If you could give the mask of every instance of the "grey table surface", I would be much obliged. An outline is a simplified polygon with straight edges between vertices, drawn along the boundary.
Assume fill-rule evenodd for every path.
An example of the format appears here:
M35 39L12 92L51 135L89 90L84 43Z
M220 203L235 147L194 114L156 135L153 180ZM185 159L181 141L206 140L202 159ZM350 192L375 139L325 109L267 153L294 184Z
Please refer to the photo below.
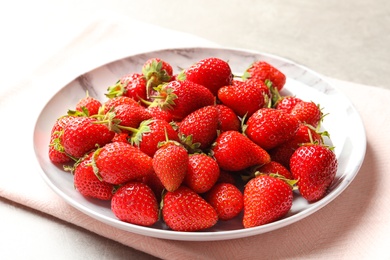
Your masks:
M239 0L221 1L200 0L196 1L155 0L137 1L68 1L62 11L74 14L103 9L109 9L136 19L164 27L197 35L227 47L250 49L282 56L308 67L326 76L348 81L390 89L390 0L320 0L316 1L304 0L243 1ZM153 257L41 213L19 205L4 199L0 199L0 231L11 225L16 226L12 234L2 235L1 240L7 239L7 248L3 248L4 243L0 243L0 259L44 259L53 257L52 252L58 252L55 259L153 259ZM52 7L47 12L56 11L58 7ZM16 4L11 11L17 13ZM32 244L28 240L32 238L36 241ZM37 251L36 244L43 246ZM44 245L50 245L50 250Z

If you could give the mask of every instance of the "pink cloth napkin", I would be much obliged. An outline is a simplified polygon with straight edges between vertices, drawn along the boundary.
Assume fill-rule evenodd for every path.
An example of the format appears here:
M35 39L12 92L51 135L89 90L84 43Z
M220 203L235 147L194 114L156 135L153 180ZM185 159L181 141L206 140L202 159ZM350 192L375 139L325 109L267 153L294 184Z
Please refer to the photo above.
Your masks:
M126 19L118 18L107 22L98 18L80 29L73 39L60 51L44 62L21 81L0 92L0 112L3 122L13 122L15 117L21 120L11 129L3 123L0 132L1 145L0 156L3 167L0 176L0 196L63 220L152 255L166 259L251 259L255 258L270 259L290 258L345 259L390 258L390 251L387 244L390 237L390 171L387 167L390 150L388 145L390 126L387 122L390 116L390 109L385 105L390 98L390 91L379 88L351 83L330 78L329 81L348 96L359 112L365 124L367 137L367 151L365 160L358 174L351 184L339 197L317 212L298 222L278 230L263 234L246 238L222 241L194 242L165 240L126 232L100 222L76 210L53 192L40 176L41 170L35 158L32 141L33 126L45 102L61 87L80 74L112 60L140 52L156 49L192 46L215 46L214 44L194 36L172 31ZM160 41L158 47L147 39L132 39L132 35L143 30L153 31L153 36L171 40ZM23 107L32 101L34 106L27 109Z

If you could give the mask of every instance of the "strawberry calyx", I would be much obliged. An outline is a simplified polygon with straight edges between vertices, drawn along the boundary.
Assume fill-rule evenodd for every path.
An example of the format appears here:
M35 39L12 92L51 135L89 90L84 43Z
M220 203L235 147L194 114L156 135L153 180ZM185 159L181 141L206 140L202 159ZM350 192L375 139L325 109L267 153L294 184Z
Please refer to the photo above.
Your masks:
M178 98L176 94L174 93L174 89L166 87L166 84L161 84L155 88L155 89L159 94L160 95L151 97L154 101L149 105L152 106L159 106L164 110L172 110L175 105L176 105L174 100Z
M200 153L202 153L202 150L200 149L201 143L198 142L194 143L193 141L193 137L192 135L188 135L188 136L181 133L179 135L180 142L187 150L189 154Z
M268 106L269 108L273 108L277 106L276 105L282 98L282 96L280 94L278 89L274 86L273 85L272 81L271 81L267 79L264 83L268 88L269 89L271 94L271 98L269 98Z
M97 168L96 160L101 151L102 148L99 148L95 150L92 155L91 159L91 163L93 170L94 173L97 178L101 181L103 181L103 179L101 175L100 174L98 166Z
M78 159L74 157L67 153L66 153L65 149L62 144L61 141L61 136L62 136L64 131L63 130L61 131L56 131L52 134L57 135L57 137L53 139L49 146L51 146L57 151L61 153L67 154L65 155L70 158L74 161L78 161Z
M102 108L96 116L92 116L93 118L97 118L97 120L91 123L96 124L105 124L108 128L109 130L114 132L117 133L121 133L121 128L127 128L125 127L120 125L121 120L114 117L116 116L116 115L114 111L113 112L114 108L113 106L107 113L103 114L102 115L102 111L104 111L104 108Z
M77 110L73 110L69 109L67 112L68 117L69 116L84 117L89 117L90 115L88 108L84 106L82 106L81 109L82 111Z
M147 97L149 97L152 89L157 86L164 82L168 82L171 78L171 77L163 67L163 62L161 61L153 60L152 62L147 64L142 68L142 72L145 77L147 82L146 87Z
M287 183L292 189L293 190L297 190L298 188L296 184L297 184L298 180L294 179L289 179L278 173L263 173L259 171L256 171L254 174L254 176L255 178L262 175L267 175L271 177L277 178Z
M144 134L149 133L151 132L150 125L151 123L155 121L156 120L149 119L151 120L146 120L141 122L138 128L138 129L127 127L118 126L119 128L128 130L128 131L132 132L132 135L130 139L130 143L139 147L141 141Z
M105 95L106 97L111 98L117 97L119 96L123 96L125 94L126 90L124 86L123 85L119 79L114 85L108 87L107 92Z

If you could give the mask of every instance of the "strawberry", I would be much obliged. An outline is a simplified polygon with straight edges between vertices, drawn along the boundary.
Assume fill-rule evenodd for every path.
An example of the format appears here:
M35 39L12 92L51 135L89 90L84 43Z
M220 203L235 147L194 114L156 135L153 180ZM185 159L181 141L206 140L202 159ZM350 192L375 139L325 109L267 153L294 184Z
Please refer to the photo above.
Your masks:
M82 158L85 154L98 146L103 146L111 141L115 134L114 132L109 130L106 126L102 124L98 124L98 121L96 119L88 117L75 117L65 125L61 138L65 153L75 158Z
M126 132L118 132L117 134L116 132L112 140L110 141L113 142L122 142L129 143L129 138L130 140L129 134Z
M309 102L303 101L302 102L298 102L291 111L290 114L294 116L302 123L308 124L314 127L317 127L321 120L323 115L321 110L319 106L313 102Z
M314 202L323 198L326 194L327 190L332 183L335 177L337 171L338 163L337 159L334 153L330 148L323 145L315 144L306 144L295 150L290 160L290 167L293 177L298 180L297 184L300 194L309 202Z
M95 115L99 113L99 110L102 104L101 103L99 100L90 96L89 95L88 91L87 90L86 96L79 100L76 105L75 110L81 113L85 116L90 116Z
M123 104L133 105L136 106L140 106L140 104L132 98L125 96L117 96L119 97L114 97L109 99L103 104L104 110L102 113L106 113L113 109L113 108Z
M51 162L61 164L70 162L73 159L70 157L65 152L65 150L62 144L62 133L64 128L66 124L74 118L73 116L64 116L57 119L52 128L50 136L49 153L49 158Z
M258 172L262 174L276 174L281 175L287 179L293 179L291 172L284 166L282 164L275 161L270 161L272 162L267 163L256 169L257 171Z
M216 96L218 92L219 88L231 84L233 77L231 69L228 63L225 61L215 57L211 57L200 60L188 68L184 72L186 80L202 85L209 89L214 96Z
M246 80L252 80L266 82L268 79L271 83L272 81L272 86L276 88L279 92L284 87L286 80L286 76L279 70L270 64L264 61L259 60L261 61L256 61L252 63L248 69L244 72L243 79Z
M218 217L215 209L198 194L185 186L181 186L173 192L166 192L163 198L162 215L164 221L170 229L177 231L197 231L209 228L215 225L218 221Z
M113 184L119 185L129 181L144 177L153 171L152 158L130 144L122 142L115 142L113 143L109 143L102 147L96 150L93 156L92 161L94 167L94 171L100 180Z
M189 155L188 166L187 172L184 180L184 184L185 184L194 191L198 193L203 193L211 189L217 181L219 177L220 173L219 167L217 163L214 159L210 157L205 154L193 154Z
M93 152L86 156L81 159L76 165L74 169L74 186L83 196L95 198L102 200L110 200L112 197L114 189L114 185L99 180L93 171L92 162L91 158L93 154Z
M270 150L269 153L273 161L278 162L288 169L290 168L290 159L295 150L305 143L315 143L322 144L323 142L322 136L328 136L328 132L318 133L316 130L309 126L301 123L295 135L291 139L284 143Z
M275 107L277 109L279 109L284 111L288 113L290 113L293 108L294 108L296 104L302 101L303 100L299 98L294 96L284 96L286 97L282 97L276 102Z
M231 130L240 131L241 127L241 123L239 119L233 110L227 106L226 106L222 104L219 104L215 106L217 108L218 114L218 120L217 118L218 124L218 130L222 132Z
M218 94L218 99L225 105L231 108L239 117L250 116L256 111L261 108L268 106L270 97L269 96L269 89L263 82L259 81L238 81L236 79L232 85L225 86L219 89Z
M131 136L130 142L137 147L142 151L148 155L153 157L158 148L159 143L165 141L167 137L170 140L179 142L179 137L177 133L169 123L163 120L155 119L150 120L146 120L141 123L138 129L133 129Z
M263 148L263 149L268 150L273 148L287 141L293 137L299 127L299 122L297 118L291 115L280 110L275 109L271 108L262 108L255 112L247 121L244 133L255 143Z
M118 132L120 128L120 130L126 132L130 132L126 127L133 128L138 128L141 122L152 118L151 114L142 106L137 106L126 104L122 104L114 107L113 112L108 112L107 119L115 124L113 125L108 123L112 130ZM116 124L115 120L119 120ZM119 129L114 128L117 126ZM114 113L111 116L110 113Z
M169 122L173 121L173 117L169 110L164 110L159 106L149 106L145 109L149 112L153 119L158 119L163 120L169 123Z
M105 95L109 98L112 98L120 96L125 96L134 99L135 101L146 100L146 87L147 81L143 74L137 73L131 73L125 75L118 80L115 85L109 86Z
M192 143L199 143L199 149L205 149L210 146L217 136L218 120L218 109L214 106L206 106L196 110L185 117L181 122L178 129L179 135L184 137L192 136Z
M235 131L227 131L220 134L217 138L215 142L212 147L212 153L217 162L221 169L228 171L239 171L255 165L262 165L267 163L270 161L270 157L268 153L263 149L250 140L249 138L239 132Z
M206 201L215 209L218 215L218 219L226 221L238 216L241 212L244 206L243 201L243 195L241 191L234 185L229 183L219 183L214 186L211 189L205 196Z
M292 207L293 197L293 189L288 183L281 179L267 175L260 175L254 178L253 178L246 184L243 197L244 201L244 207L243 226L246 228L254 227L266 224L278 220L287 214Z
M159 96L155 97L154 96L156 104L160 106L164 109L168 109L172 115L173 119L177 121L181 120L192 112L202 107L212 105L214 104L214 96L208 89L201 85L185 80L187 81L172 81L164 85L160 85L159 89Z
M184 180L185 176L187 172L188 164L188 159L189 161L187 150L183 146L176 142L172 141L166 141L159 148L155 153L153 157L153 168L156 174L161 181L167 191L174 191L181 185Z
M145 226L151 226L158 221L158 204L155 196L153 192L150 187L143 183L139 182L129 182L119 188L113 196L111 203L111 209L115 216L122 221L138 225Z
M171 79L173 72L172 66L167 62L159 58L152 58L148 60L147 60L142 67L142 73L146 79L147 83L146 82L146 87L147 97L149 97L152 89L165 82L169 82Z

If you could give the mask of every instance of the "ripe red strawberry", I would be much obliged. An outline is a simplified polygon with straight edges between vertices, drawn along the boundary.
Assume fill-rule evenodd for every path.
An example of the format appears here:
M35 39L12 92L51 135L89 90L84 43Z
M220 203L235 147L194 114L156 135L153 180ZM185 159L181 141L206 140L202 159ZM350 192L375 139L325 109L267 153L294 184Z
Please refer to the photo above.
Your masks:
M151 114L142 106L137 106L126 104L122 104L114 107L112 115L106 115L113 124L109 123L110 129L117 132L120 131L115 127L119 127L120 130L126 132L131 132L125 127L134 128L138 128L141 122L152 118ZM119 120L116 124L115 120ZM111 112L107 112L110 114Z
M107 97L112 98L120 96L124 96L129 97L135 100L135 101L146 100L147 96L146 95L146 87L147 81L143 74L137 73L131 73L125 75L118 80L113 86L108 87L106 95Z
M150 58L152 59L147 60L142 67L142 73L146 79L147 83L146 82L146 87L147 97L149 97L151 93L152 89L165 82L169 82L171 80L173 72L172 66L167 62L159 58Z
M293 177L298 180L297 185L301 195L309 202L314 202L323 198L326 194L329 187L332 183L337 172L338 162L334 152L324 145L312 144L307 144L298 148L291 157L290 162L290 167Z
M130 144L122 142L116 142L112 143L109 143L102 147L96 150L93 156L94 173L102 180L109 183L119 185L138 178L141 178L149 174L153 171L152 158Z
M219 177L220 173L219 167L217 163L214 159L210 157L205 154L190 154L188 162L188 169L184 180L184 184L185 184L194 191L198 193L202 193L206 192L212 188L217 181Z
M251 140L264 149L267 150L271 149L287 141L293 137L299 127L299 122L297 118L291 115L280 110L275 109L271 108L262 108L255 112L248 120L246 126L245 133Z
M259 146L254 143L248 138L244 135L239 132L235 131L227 131L220 134L213 145L212 149L212 153L221 169L228 171L239 171L247 168L253 166L266 164L266 163L270 162L270 157L268 153L263 149Z
M275 108L278 109L285 111L285 112L290 113L297 103L302 102L302 99L299 98L294 96L284 96L286 97L281 97L276 103Z
M239 81L235 80L233 84L225 86L219 89L218 94L218 99L225 105L231 108L238 116L243 117L247 114L247 117L251 116L254 112L261 108L266 107L269 105L270 96L268 87L261 81Z
M218 221L218 217L215 209L198 194L185 186L181 186L173 192L168 192L164 195L163 200L162 213L163 219L169 228L176 231L197 231L209 228L215 225Z
M281 179L267 175L259 175L248 182L245 187L244 192L244 207L243 226L246 228L254 227L266 224L278 220L287 214L292 207L293 197L293 192L292 188L288 183Z
M159 106L148 106L146 109L151 115L153 119L158 119L163 120L169 123L173 121L173 117L169 110L164 110Z
M218 92L219 88L231 84L233 77L231 69L228 63L225 61L215 57L211 57L200 60L185 70L185 79L196 83L204 86L209 89L214 96L216 96Z
M103 146L111 141L115 134L114 132L109 130L106 125L98 124L96 119L88 117L76 117L65 125L63 133L61 137L63 147L65 152L69 155L75 158L80 158L93 149L95 149L97 145L99 146Z
M172 115L173 119L177 121L181 120L192 112L202 107L212 105L214 104L214 96L208 89L201 85L185 80L187 81L172 81L164 85L159 88L159 96L155 98L155 102L164 109L168 109Z
M166 141L155 153L153 159L153 168L156 174L159 178L167 191L174 191L181 185L184 180L185 176L187 172L188 164L188 159L189 161L187 150L181 145L176 142L172 141Z
M125 104L137 106L140 106L140 104L132 98L125 96L117 96L119 97L114 97L109 99L103 104L104 106L104 111L101 113L105 114L111 110L115 107Z
M240 131L241 127L241 122L233 110L227 106L226 106L222 104L218 104L220 105L216 105L216 107L218 111L218 130L222 132L231 130Z
M62 144L62 133L64 128L66 124L74 118L73 116L64 116L57 119L52 128L50 136L49 153L49 158L51 162L60 164L67 163L73 160L72 159L72 158L68 156L65 152L65 150Z
M293 177L291 173L286 167L279 163L275 161L272 161L256 169L257 171L258 172L262 174L276 174L281 175L286 178L289 179L293 179Z
M272 82L272 86L276 88L279 92L284 86L286 81L286 76L279 70L270 64L264 61L254 61L250 66L245 72L243 76L244 80L259 80L265 82L268 80Z
M112 140L110 141L113 142L122 142L129 143L129 138L130 140L129 134L126 132L118 132L120 133L115 133L115 134Z
M99 110L102 104L101 103L99 100L90 96L89 96L88 92L87 92L85 97L84 97L77 102L76 107L75 106L76 111L83 113L83 115L88 116L90 116L95 115L99 113Z
M290 166L290 159L295 150L304 144L309 143L313 143L322 144L323 142L322 135L327 136L328 134L327 132L321 133L316 132L316 130L309 126L304 124L301 124L298 129L294 136L288 141L270 150L269 153L271 156L272 160L280 163L289 170Z
M218 183L206 194L205 198L208 203L216 210L219 219L224 221L229 220L239 215L243 209L244 204L243 203L243 195L241 191L234 185L229 183Z
M148 155L153 157L158 148L159 143L165 141L166 139L179 142L179 137L177 133L169 123L163 120L155 119L150 120L142 121L138 129L134 129L131 135L131 143L136 146L142 151Z
M217 137L218 123L218 109L214 106L206 106L196 110L185 117L181 122L178 129L179 135L186 137L192 136L192 144L198 143L200 144L199 149L205 149L209 147Z
M158 221L158 205L157 201L153 192L146 184L139 182L129 182L119 188L114 195L111 201L111 209L115 216L122 221L138 225L145 226L150 226Z
M83 196L90 197L102 200L109 200L113 197L114 185L99 180L93 171L92 162L91 158L93 154L93 152L84 158L80 159L80 162L75 165L74 172L74 186Z
M317 127L320 122L323 115L321 110L319 106L313 102L309 102L303 101L302 102L298 102L291 111L290 114L294 116L302 123L308 124L314 126L312 127Z

